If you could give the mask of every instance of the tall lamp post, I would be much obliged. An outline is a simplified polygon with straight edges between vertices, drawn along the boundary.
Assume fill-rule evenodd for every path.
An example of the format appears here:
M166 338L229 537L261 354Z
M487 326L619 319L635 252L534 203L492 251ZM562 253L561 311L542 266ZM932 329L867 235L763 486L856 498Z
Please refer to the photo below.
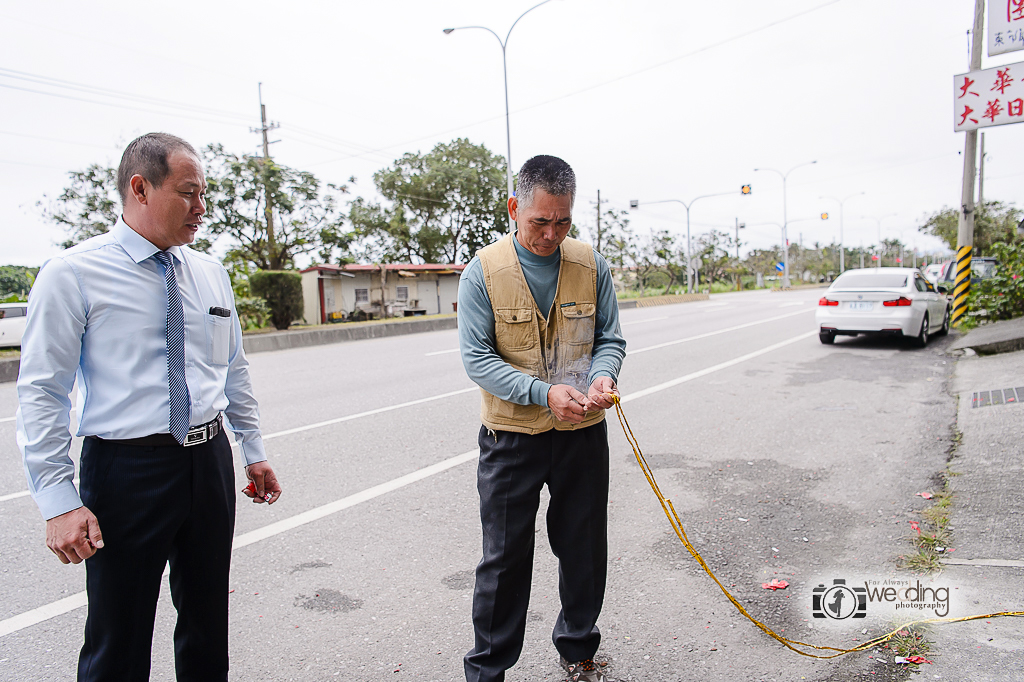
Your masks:
M482 26L467 26L443 29L443 33L447 35L457 30L470 29L480 29L490 32L498 41L502 51L505 100L506 118L506 131L507 153L506 161L507 181L507 191L509 199L514 195L513 176L511 154L507 70L506 49L510 35L515 26L525 15L552 0L544 0L521 14L513 23L508 32L504 41L490 28ZM509 215L509 227L511 232L514 228L514 223Z
M878 217L864 216L867 218L875 221L877 230L878 242L878 263L876 267L880 268L882 265L882 259L883 245L881 235L881 221L889 217L893 217L898 214L894 213Z
M819 198L835 201L840 205L840 228L839 239L840 253L839 274L842 274L845 270L844 226L844 215L843 211L845 202L852 198L866 194L865 192L860 192L849 196L841 200L835 197L829 197L823 196Z
M788 249L789 245L787 225L788 225L787 214L787 179L789 174L798 168L818 163L815 159L814 161L803 163L793 167L788 171L784 173L776 169L766 168L755 168L754 172L763 171L774 172L782 178L783 183L784 205L783 237L784 275L783 287L790 287Z
M683 205L686 211L687 225L686 256L687 276L687 293L693 294L692 261L690 227L690 208L697 200L705 198L734 194L734 192L723 192L719 193L698 196L692 199L688 202L678 199L672 199L649 202L644 202L645 204L678 203ZM639 200L630 200L630 208L634 209L639 207Z

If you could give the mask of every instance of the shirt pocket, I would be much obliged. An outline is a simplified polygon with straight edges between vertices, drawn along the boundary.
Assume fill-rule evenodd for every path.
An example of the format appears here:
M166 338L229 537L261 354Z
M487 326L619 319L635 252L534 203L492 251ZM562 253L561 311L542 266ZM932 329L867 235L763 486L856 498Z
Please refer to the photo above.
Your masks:
M228 364L232 317L223 317L207 314L205 317L206 323L208 358L211 365L224 366Z
M500 308L495 310L495 330L498 347L512 351L532 349L536 342L533 322L533 310L529 308Z
M594 303L585 303L577 303L559 308L562 318L564 333L562 337L566 342L572 345L592 345L594 341L596 307Z

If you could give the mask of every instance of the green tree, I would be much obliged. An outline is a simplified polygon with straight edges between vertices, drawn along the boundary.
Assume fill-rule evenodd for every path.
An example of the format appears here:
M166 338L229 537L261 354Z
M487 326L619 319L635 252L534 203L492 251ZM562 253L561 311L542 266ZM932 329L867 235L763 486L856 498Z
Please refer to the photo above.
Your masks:
M29 268L21 266L0 266L0 299L13 298L23 300L28 294L33 284L38 268Z
M700 267L705 285L710 286L715 281L723 278L731 265L729 251L734 246L734 240L732 236L725 232L713 229L709 232L702 234L697 240L694 255L700 257L701 261Z
M215 237L226 236L232 241L235 257L248 261L261 270L282 270L294 266L295 256L319 250L321 256L331 256L334 250L348 248L349 242L341 227L342 217L338 203L339 196L347 192L347 187L321 182L315 175L256 157L239 156L225 151L222 145L212 144L203 149L208 184L207 201L207 218L210 234ZM268 204L272 217L268 220Z
M253 293L265 300L270 311L270 317L276 329L281 330L287 330L292 322L302 317L304 310L304 303L302 295L301 275L296 271L267 271L261 270L250 274L249 283Z
M505 160L484 147L460 138L446 144L438 144L427 154L407 153L390 166L374 174L375 185L389 205L382 205L359 198L351 203L348 217L360 240L361 253L366 259L381 262L409 261L459 263L468 262L477 250L499 238L505 231L507 211L506 202Z
M1020 241L1016 228L1024 217L1024 211L999 201L986 201L983 206L976 207L974 234L974 255L986 256L991 254L993 244L999 242L1009 244ZM957 245L959 210L952 208L944 208L927 217L918 229L922 232L940 238L955 252Z
M37 204L44 218L67 231L67 239L60 243L61 248L69 248L80 242L108 231L116 222L120 213L120 201L116 185L116 169L93 163L84 170L68 172L70 183L55 199L45 196Z

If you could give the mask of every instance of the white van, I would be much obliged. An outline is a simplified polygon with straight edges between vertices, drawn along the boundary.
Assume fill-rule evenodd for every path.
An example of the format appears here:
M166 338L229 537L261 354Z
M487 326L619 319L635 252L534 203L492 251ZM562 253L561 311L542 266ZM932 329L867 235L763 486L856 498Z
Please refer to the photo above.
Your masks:
M27 320L27 303L7 303L0 305L0 347L20 347Z

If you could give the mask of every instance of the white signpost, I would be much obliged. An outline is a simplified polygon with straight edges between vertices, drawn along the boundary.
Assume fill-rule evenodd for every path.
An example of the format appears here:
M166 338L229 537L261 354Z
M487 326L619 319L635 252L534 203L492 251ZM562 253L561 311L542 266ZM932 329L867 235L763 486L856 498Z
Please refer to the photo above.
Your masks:
M1024 0L989 0L988 53L991 56L1024 49Z
M975 130L980 128L1024 122L1024 62L958 75L954 77L954 128L956 132Z

